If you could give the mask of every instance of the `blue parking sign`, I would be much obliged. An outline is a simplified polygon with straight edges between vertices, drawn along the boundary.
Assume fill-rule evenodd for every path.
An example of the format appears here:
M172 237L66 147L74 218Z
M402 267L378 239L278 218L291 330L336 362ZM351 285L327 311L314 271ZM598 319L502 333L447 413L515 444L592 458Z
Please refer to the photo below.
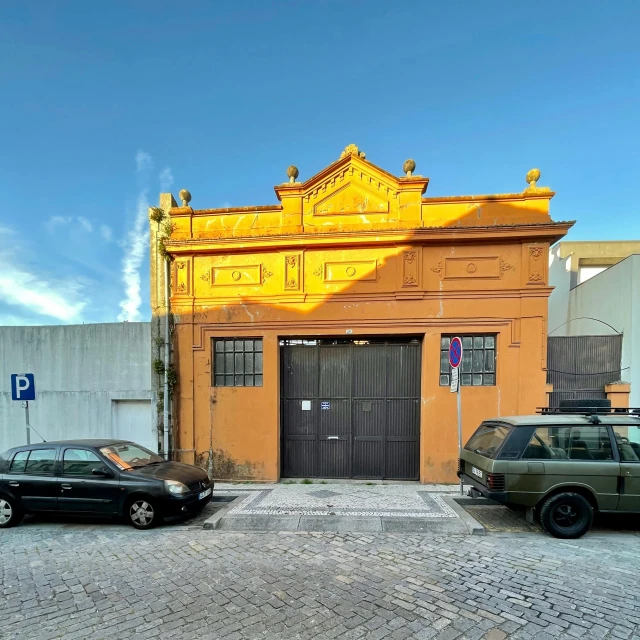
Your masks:
M30 401L35 400L35 385L34 374L11 374L11 390L12 400L21 401Z

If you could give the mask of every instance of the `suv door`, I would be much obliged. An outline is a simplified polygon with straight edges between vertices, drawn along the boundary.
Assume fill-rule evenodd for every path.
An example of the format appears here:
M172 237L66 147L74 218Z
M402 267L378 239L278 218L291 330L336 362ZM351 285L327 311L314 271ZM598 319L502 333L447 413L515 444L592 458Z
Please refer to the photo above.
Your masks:
M600 510L615 510L618 502L618 488L620 465L615 459L608 429L603 425L562 425L537 427L521 459L528 464L528 474L522 476L518 487L514 487L515 491L538 493L540 497L557 487L574 485L589 488L595 496Z
M629 425L612 426L614 436L620 456L620 495L618 505L618 511L640 512L640 423L639 426Z
M75 513L110 514L116 513L118 509L119 493L119 479L115 473L108 468L104 461L93 451L78 447L62 447L61 472L58 478L59 482L59 496L58 503L60 511ZM105 475L93 475L93 469L102 469Z
M23 508L28 511L57 511L57 480L55 476L55 469L57 448L44 446L19 451L15 453L5 476L9 491L20 501Z

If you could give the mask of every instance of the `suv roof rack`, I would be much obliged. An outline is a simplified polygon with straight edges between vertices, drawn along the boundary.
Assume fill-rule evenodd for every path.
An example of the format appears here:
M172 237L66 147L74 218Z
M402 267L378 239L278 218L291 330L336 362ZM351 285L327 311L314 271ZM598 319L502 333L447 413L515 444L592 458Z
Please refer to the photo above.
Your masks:
M557 414L580 415L584 416L599 415L609 415L613 414L618 416L621 415L640 418L640 408L595 407L586 405L584 406L560 407L541 407L537 408L536 413L544 415Z

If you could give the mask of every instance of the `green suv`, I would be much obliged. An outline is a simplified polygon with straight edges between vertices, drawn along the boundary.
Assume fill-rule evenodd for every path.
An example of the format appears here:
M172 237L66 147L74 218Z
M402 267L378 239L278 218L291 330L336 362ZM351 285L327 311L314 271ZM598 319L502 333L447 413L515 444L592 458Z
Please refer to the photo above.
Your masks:
M518 505L534 509L544 529L553 536L561 538L578 538L588 531L592 524L594 511L640 513L640 417L627 412L613 413L608 412L589 415L550 413L540 415L505 417L483 422L462 450L457 476L472 487L470 492L507 505Z

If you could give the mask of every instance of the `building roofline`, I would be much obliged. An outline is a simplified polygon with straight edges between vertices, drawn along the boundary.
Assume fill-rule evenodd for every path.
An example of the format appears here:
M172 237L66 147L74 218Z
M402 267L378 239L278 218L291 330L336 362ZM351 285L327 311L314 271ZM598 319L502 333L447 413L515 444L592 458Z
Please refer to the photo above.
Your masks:
M551 241L566 234L575 222L550 222L513 225L426 227L345 231L329 231L315 230L311 233L300 233L229 237L219 236L165 240L165 247L170 254L207 253L230 251L253 251L265 246L282 248L303 246L312 242L314 246L330 246L337 243L341 246L354 245L366 245L372 243L390 245L398 245L410 242L427 243L446 242L452 240L460 242L474 242L479 239L512 239L528 237L535 241Z

